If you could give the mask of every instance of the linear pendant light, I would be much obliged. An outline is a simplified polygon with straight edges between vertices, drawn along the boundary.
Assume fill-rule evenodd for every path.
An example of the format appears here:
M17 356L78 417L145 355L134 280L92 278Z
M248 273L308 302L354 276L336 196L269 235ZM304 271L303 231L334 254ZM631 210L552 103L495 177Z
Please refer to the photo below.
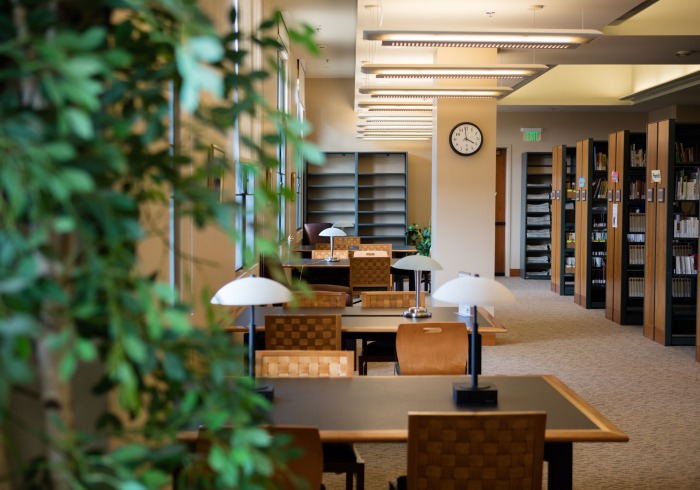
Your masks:
M445 64L441 65L421 64L364 64L361 68L362 73L374 75L378 78L394 78L473 79L514 79L530 77L543 73L550 68L546 65L527 64L523 65L510 64L480 65L461 65Z
M371 97L404 98L500 98L512 92L511 87L459 87L447 86L443 87L429 86L386 86L367 86L359 88L359 93L370 95Z
M381 41L382 46L427 47L491 48L518 49L570 49L589 42L602 35L601 31L585 29L521 29L497 30L482 29L470 31L412 31L390 30L363 30L363 39L373 41Z
M422 112L424 113L433 112L433 102L405 101L381 101L371 100L369 101L361 101L357 103L358 108L372 112L377 111L390 111L394 112L399 111Z

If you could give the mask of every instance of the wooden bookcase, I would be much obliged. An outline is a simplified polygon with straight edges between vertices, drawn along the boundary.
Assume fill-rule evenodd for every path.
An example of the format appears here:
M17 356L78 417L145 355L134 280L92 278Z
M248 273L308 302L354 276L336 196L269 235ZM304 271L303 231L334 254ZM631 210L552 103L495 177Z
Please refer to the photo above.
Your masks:
M605 309L607 318L619 324L643 325L645 223L646 171L646 133L632 133L625 130L609 134L608 144L609 153L608 164L608 193L606 293Z
M577 142L576 160L575 223L575 259L574 302L586 308L605 308L607 224L607 158L608 142L586 139Z
M551 291L561 295L574 295L575 247L575 165L576 159L575 148L569 148L565 145L559 145L552 148L553 171L552 188L552 226L551 230L552 240L552 266Z
M347 221L355 223L354 234L359 235L363 243L391 243L397 245L406 245L407 213L407 154L403 152L330 152L325 154L327 163L319 166L307 164L305 184L305 222L328 222ZM344 230L352 235L351 227Z
M700 173L700 124L677 124L673 119L649 123L647 130L648 142L646 236L646 261L644 315L644 335L663 345L695 345L700 325L698 321L698 285L697 264L698 242L697 220L699 216L698 185L697 180ZM700 361L700 350L695 357Z
M551 276L551 203L550 199L552 188L552 154L535 152L522 154L522 168L523 178L521 227L522 231L521 250L521 277L525 279L541 279L550 280Z

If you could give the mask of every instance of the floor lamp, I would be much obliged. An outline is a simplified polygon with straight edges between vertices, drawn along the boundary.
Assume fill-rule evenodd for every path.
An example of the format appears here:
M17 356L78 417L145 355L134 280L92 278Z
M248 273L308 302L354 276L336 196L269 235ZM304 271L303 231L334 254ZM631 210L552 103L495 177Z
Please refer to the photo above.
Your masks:
M398 260L392 267L396 269L409 270L413 270L415 274L415 282L416 306L408 308L403 314L404 317L413 318L422 318L431 317L432 313L420 302L421 278L423 271L433 271L442 270L442 266L435 260L428 256L416 254L406 256Z
M319 236L326 236L330 237L330 256L325 260L329 262L335 262L340 260L336 257L334 257L334 237L339 236L345 236L347 235L342 229L336 228L332 226L323 230L319 232Z
M251 379L255 379L255 306L280 303L285 303L292 300L293 296L290 290L276 281L266 278L251 276L232 281L220 288L211 299L211 304L231 306L250 306L250 315L248 333L248 374ZM256 385L255 390L271 399L273 394L273 389L271 385Z
M478 327L476 306L500 306L515 302L515 297L506 287L492 279L471 275L450 280L441 286L432 294L432 298L437 300L455 304L466 304L473 305L473 312L471 330L472 337L470 345L471 349L469 359L471 374L471 385L467 386L462 383L454 383L453 394L455 400L458 404L475 405L490 405L497 404L497 389L489 385L478 385L478 374L476 362L477 358L477 343Z

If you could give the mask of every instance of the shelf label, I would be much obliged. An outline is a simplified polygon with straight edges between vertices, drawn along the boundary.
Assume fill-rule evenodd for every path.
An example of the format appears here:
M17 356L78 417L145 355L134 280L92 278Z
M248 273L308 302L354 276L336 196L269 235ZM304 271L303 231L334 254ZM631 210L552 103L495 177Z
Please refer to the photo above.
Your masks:
M656 169L651 171L652 178L652 182L657 183L661 183L661 174L660 170Z
M612 208L612 225L613 229L618 227L618 205L617 203L613 203Z
M579 178L579 188L581 188L585 187L585 176L584 178L583 176Z
M619 180L619 176L618 171L613 171L611 175L611 181L617 183Z

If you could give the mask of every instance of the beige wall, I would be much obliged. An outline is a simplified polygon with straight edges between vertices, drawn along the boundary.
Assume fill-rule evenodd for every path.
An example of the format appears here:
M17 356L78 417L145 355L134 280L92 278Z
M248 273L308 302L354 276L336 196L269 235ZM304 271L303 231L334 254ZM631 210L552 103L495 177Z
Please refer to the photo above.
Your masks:
M316 144L324 151L400 151L408 153L408 223L414 222L422 227L430 223L431 209L431 155L432 147L430 142L372 141L364 141L356 137L357 119L354 109L353 95L354 91L354 81L350 79L306 79L306 101L307 117L315 129L308 139Z

